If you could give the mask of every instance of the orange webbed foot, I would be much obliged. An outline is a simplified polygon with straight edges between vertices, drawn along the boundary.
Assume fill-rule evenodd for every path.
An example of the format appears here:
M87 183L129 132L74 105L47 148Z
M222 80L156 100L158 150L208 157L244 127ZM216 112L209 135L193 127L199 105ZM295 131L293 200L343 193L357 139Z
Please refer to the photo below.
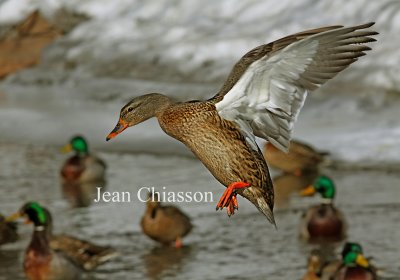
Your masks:
M237 189L246 188L250 186L250 184L248 183L240 182L236 182L229 185L221 197L217 205L216 210L222 209L227 206L227 212L228 216L230 216L234 214L234 209L238 210L238 204L236 194L237 196L236 191Z

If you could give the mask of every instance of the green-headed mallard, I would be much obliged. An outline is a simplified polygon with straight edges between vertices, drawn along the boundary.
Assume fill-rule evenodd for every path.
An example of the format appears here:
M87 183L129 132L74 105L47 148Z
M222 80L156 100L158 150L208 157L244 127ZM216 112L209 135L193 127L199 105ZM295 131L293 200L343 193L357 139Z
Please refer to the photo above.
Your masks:
M20 211L7 219L10 220L15 219L22 216L26 218L35 225L34 232L31 243L32 246L28 247L25 258L24 267L27 275L42 275L43 278L27 277L30 279L71 279L65 276L65 278L51 278L53 274L61 277L59 273L66 269L68 273L73 273L80 274L80 270L91 270L109 260L117 255L116 251L112 248L100 246L94 244L65 234L55 235L52 232L52 217L49 211L36 202L28 202L22 207ZM41 250L47 254L47 258L51 259L56 255L56 261L52 264L48 266L54 266L48 274L40 272L42 268L41 260L43 259ZM36 243L41 243L42 248L35 252L37 247ZM59 264L63 264L63 267L57 267ZM64 258L61 263L60 257Z
M26 217L27 221L34 223L34 229L30 243L25 253L24 262L23 266L26 277L31 280L57 280L62 279L66 280L79 279L81 278L81 271L72 261L63 254L54 250L50 246L50 239L47 228L47 216L45 211L38 203L27 203L15 214L6 219L9 221L14 220L20 217Z
M342 263L334 275L331 279L334 280L374 280L378 279L377 277L376 268L371 265L368 260L364 257L362 248L360 244L347 242L344 246L342 252Z
M176 247L181 247L182 245L181 239L189 233L193 227L189 217L178 208L172 205L162 206L156 193L154 195L150 195L146 203L146 209L141 221L141 226L144 233L152 239L166 245L168 245L174 242Z
M369 23L352 27L332 26L305 31L288 36L271 43L257 47L247 53L237 62L220 91L213 97L205 101L193 101L177 103L163 94L151 93L134 98L121 109L119 121L107 138L109 141L127 128L138 124L152 117L156 117L162 129L169 135L185 144L202 162L219 182L227 187L217 205L217 209L227 208L228 215L232 215L238 207L236 195L240 194L256 206L268 219L271 223L275 223L273 216L273 186L264 157L255 140L255 136L262 137L284 151L288 150L293 125L308 93L314 90L346 68L369 50L365 43L376 41L371 37L377 33L368 29L374 23Z
M322 196L323 200L321 204L309 208L303 215L300 227L300 236L305 239L311 242L334 242L342 240L346 235L346 223L343 214L333 206L333 201L335 194L335 187L333 182L328 176L321 175L316 178L314 184L301 191L301 195L306 196L312 195L318 192Z
M269 142L265 144L264 149L264 155L269 165L274 168L279 169L287 173L291 173L299 176L306 172L318 170L319 165L324 161L324 159L328 153L315 150L313 147L302 142L294 140L291 140L289 149L287 153L279 149Z
M8 243L12 243L18 240L17 227L15 223L11 222L7 222L4 217L0 213L0 245Z
M62 167L61 171L61 175L64 182L82 183L87 182L97 182L101 183L105 181L105 175L106 165L104 161L93 155L89 153L88 144L84 137L80 136L76 136L71 139L69 143L65 145L61 150L65 153L75 151L75 155L74 155L67 160Z

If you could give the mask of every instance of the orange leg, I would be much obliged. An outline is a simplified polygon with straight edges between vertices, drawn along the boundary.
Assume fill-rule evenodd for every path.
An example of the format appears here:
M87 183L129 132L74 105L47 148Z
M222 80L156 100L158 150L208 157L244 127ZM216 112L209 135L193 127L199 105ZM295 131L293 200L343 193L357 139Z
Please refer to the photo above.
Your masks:
M175 248L181 248L183 246L182 241L180 237L177 237L175 243Z
M250 186L250 184L242 182L236 182L229 185L221 197L217 205L216 210L222 209L227 206L227 212L228 216L230 216L234 214L234 210L238 208L238 204L236 196L236 191L237 189L246 188Z

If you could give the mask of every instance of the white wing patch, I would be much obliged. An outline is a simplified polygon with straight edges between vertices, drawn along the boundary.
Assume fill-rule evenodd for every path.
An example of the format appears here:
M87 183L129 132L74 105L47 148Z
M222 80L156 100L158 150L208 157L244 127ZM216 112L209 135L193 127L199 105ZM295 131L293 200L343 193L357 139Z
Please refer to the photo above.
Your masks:
M237 122L246 135L253 134L269 141L276 146L284 151L288 150L293 124L296 120L299 112L303 105L308 91L299 82L301 75L312 62L318 47L318 41L314 40L302 44L296 43L288 46L281 51L271 56L267 55L251 64L239 80L216 106L218 112L223 118ZM243 125L244 120L248 125Z

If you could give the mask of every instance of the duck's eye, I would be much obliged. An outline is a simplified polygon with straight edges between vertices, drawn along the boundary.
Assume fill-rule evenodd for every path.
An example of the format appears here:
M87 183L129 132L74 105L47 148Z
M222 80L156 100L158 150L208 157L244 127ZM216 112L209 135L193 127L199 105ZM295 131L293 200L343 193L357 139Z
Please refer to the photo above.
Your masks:
M131 108L128 108L128 112L132 112L133 111L133 107L129 107Z

